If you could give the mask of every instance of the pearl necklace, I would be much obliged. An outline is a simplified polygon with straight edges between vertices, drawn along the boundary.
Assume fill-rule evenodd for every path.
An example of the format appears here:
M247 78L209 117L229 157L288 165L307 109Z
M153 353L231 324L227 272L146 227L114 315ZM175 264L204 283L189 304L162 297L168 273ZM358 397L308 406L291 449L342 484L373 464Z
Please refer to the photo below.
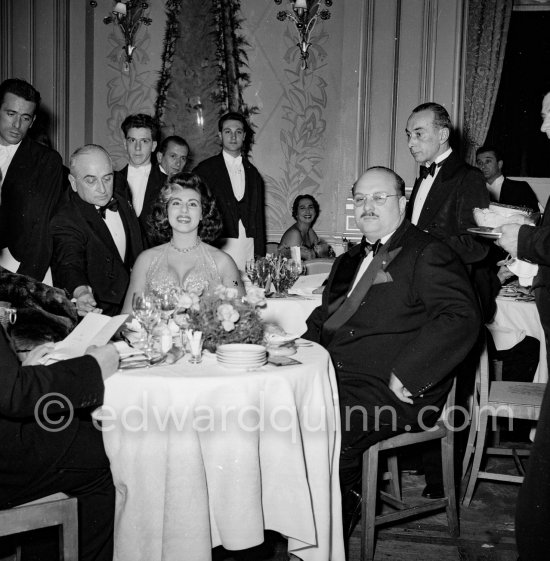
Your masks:
M173 239L171 239L169 243L172 248L181 253L187 253L195 249L199 246L201 242L200 238L197 238L197 239L196 243L191 246L184 248L179 248L175 246Z

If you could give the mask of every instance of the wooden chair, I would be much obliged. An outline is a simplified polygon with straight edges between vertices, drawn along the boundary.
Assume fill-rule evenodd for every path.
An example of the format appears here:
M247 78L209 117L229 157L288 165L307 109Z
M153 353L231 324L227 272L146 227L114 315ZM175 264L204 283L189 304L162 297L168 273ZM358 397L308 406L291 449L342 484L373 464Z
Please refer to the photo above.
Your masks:
M454 433L451 428L456 384L455 380L449 393L445 407L440 419L432 429L413 433L404 433L382 441L368 448L363 455L362 492L362 510L361 561L370 561L374 559L376 526L438 510L445 509L450 534L454 537L459 536L459 526L456 501L454 470ZM445 497L441 499L431 499L416 505L409 505L402 501L397 456L395 449L436 439L441 439L443 470L443 481ZM379 495L381 500L397 510L391 513L376 515L378 474L378 461L380 452L388 452L388 471L381 477L389 483L388 492L380 491Z
M537 420L539 416L541 403L546 384L518 382L507 382L499 380L490 381L488 354L484 348L476 376L470 429L463 464L463 474L466 475L472 454L473 458L472 466L463 500L464 506L469 506L478 479L519 483L523 482L524 470L519 457L529 455L529 450L517 450L513 448L495 447L486 447L486 441L489 418L493 418L493 426L496 426L496 419L501 418ZM519 475L514 475L484 471L480 470L484 453L488 455L513 456Z
M58 493L10 509L0 510L0 537L16 534L46 527L59 526L59 539L62 555L59 559L66 561L78 561L78 532L77 499L68 497L62 493ZM16 554L16 561L21 560L20 547L18 544Z

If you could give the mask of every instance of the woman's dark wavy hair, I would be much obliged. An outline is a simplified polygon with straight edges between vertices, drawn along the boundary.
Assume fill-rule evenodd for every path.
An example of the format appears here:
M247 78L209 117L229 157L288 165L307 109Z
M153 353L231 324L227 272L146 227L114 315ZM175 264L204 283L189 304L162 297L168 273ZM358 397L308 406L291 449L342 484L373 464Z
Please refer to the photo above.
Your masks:
M168 222L167 205L176 189L192 189L201 196L202 218L198 230L198 235L202 241L209 243L217 239L222 229L222 221L214 197L210 195L207 187L203 180L196 174L188 172L180 172L172 176L161 189L153 207L151 215L148 220L148 236L154 246L168 242L172 236L172 228Z
M304 199L308 199L312 201L314 207L315 215L316 213L315 219L312 224L317 221L320 213L320 206L317 200L311 195L308 194L298 195L295 199L293 203L292 210L292 217L297 220L298 207L300 202Z

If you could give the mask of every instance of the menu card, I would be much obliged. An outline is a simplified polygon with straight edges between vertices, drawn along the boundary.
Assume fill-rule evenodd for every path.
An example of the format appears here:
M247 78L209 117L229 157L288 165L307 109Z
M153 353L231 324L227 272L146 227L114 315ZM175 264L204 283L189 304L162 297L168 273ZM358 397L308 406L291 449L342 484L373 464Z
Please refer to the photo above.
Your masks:
M56 343L53 351L44 356L39 362L39 364L50 364L62 360L81 356L86 353L87 348L93 345L100 346L107 344L112 337L127 319L128 314L123 314L112 317L96 313L88 313L70 334L63 340Z

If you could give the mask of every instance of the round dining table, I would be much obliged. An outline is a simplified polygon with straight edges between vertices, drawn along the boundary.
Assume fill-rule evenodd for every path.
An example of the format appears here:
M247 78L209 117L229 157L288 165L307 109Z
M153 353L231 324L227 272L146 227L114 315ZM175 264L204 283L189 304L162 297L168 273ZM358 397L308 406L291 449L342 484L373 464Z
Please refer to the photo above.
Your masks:
M337 391L334 371L328 354L320 345L304 342L294 357L297 364L278 366L268 363L251 371L223 368L212 354L206 353L201 364L192 365L184 358L174 364L141 369L119 371L106 381L104 404L97 414L102 423L104 441L116 488L115 561L210 561L212 548L221 545L230 550L246 549L262 543L265 529L277 531L288 538L288 550L305 561L344 561L338 466L340 435Z

